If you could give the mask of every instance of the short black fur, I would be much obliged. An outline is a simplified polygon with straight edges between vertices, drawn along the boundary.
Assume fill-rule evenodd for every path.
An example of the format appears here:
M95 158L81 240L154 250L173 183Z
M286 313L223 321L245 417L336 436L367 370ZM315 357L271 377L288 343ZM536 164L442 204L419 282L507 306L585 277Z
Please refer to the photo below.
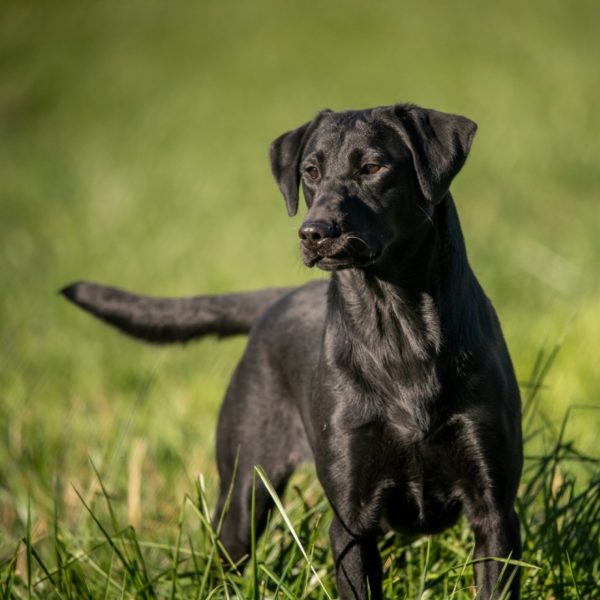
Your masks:
M272 170L292 216L298 208L298 185L302 185L309 209L299 233L305 264L333 272L329 281L313 282L299 288L195 299L178 330L175 326L178 300L161 300L163 313L145 317L139 298L116 293L118 319L102 286L80 283L67 289L66 296L99 317L129 333L157 341L184 340L207 333L234 333L251 329L247 348L232 378L220 414L216 444L221 487L218 520L238 463L231 504L224 518L220 537L231 557L242 561L250 549L252 466L260 463L280 492L299 461L312 460L334 512L330 533L341 599L381 598L381 567L376 538L389 528L413 534L435 533L449 527L463 512L475 531L475 559L490 558L476 563L476 580L483 599L508 586L512 600L519 598L519 577L515 569L491 558L520 558L520 534L514 503L522 465L522 449L519 390L497 317L469 266L455 205L448 188L467 158L476 127L469 119L407 104L357 111L320 113L314 120L278 138L271 147ZM272 501L264 488L257 489L256 510L260 530ZM176 331L171 335L144 335L150 331ZM245 316L240 325L239 306Z

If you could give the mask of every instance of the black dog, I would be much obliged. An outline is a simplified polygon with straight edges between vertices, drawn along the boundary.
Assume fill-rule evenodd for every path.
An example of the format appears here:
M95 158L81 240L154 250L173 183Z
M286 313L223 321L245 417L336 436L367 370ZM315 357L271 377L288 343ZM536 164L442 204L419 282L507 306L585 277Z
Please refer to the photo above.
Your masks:
M514 503L522 465L522 445L519 392L510 359L495 312L469 267L459 221L448 187L466 159L477 126L470 119L404 104L360 111L320 113L314 120L276 139L271 148L272 169L292 217L297 211L300 182L309 210L299 232L305 264L333 272L331 278L293 289L273 289L234 295L177 300L144 298L95 284L79 283L63 290L67 298L131 335L158 342L181 341L205 334L226 335L251 331L247 349L233 376L219 417L217 451L221 481L220 512L239 456L233 496L221 530L222 543L236 561L249 551L252 468L260 463L280 492L299 461L314 459L319 479L335 512L330 532L341 599L381 597L381 567L376 540L388 528L415 534L439 532L453 524L464 511L475 533L476 559L476 580L484 599L507 587L513 600L520 596L516 568L492 558L520 558L520 533ZM263 488L257 492L256 515L260 529L272 502Z

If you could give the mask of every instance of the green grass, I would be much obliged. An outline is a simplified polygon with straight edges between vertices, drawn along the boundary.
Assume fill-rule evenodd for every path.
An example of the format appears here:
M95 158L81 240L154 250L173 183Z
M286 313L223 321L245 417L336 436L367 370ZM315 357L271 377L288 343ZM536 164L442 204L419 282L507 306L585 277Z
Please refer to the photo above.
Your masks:
M217 541L218 532L210 526L210 509L203 477L197 479L193 494L186 496L179 506L179 515L164 538L146 540L128 523L121 504L95 471L95 491L87 494L74 490L85 513L75 534L60 524L65 518L57 506L45 532L36 531L29 506L24 537L0 567L0 595L7 598L33 597L40 598L269 598L334 598L332 558L328 550L326 526L332 515L315 482L314 474L307 470L295 478L284 507L261 468L256 468L255 485L267 485L277 505L262 539L254 539L246 575L240 572ZM523 523L525 560L513 562L521 567L524 598L593 599L600 572L598 541L600 537L600 480L595 462L577 452L563 436L564 429L546 455L528 457L518 508ZM463 522L440 536L414 539L388 534L380 544L384 568L384 589L386 597L472 599L472 538ZM573 461L592 476L587 486L578 485L570 473Z
M73 279L88 278L148 293L177 295L299 283L320 274L307 271L300 262L295 234L300 219L290 220L268 170L267 149L271 139L326 107L341 109L408 101L470 116L480 124L471 157L453 187L474 269L498 310L523 389L528 457L519 504L525 539L524 568L524 598L590 598L598 570L598 466L582 457L596 457L600 381L598 377L600 220L599 13L596 2L584 0L487 3L313 2L238 1L134 2L4 2L0 8L0 563L0 595L19 597L87 597L131 597L135 590L158 597L261 596L326 597L283 521L275 515L268 534L256 543L255 569L242 577L221 572L205 519L215 497L214 428L220 399L245 340L203 341L184 348L150 348L125 339L69 307L55 292ZM386 597L469 597L471 536L463 523L441 537L385 540ZM325 531L329 517L311 470L302 472L284 498L285 509L328 592L333 595L331 563ZM565 432L560 431L566 411L572 408ZM198 488L198 474L204 474L205 492Z

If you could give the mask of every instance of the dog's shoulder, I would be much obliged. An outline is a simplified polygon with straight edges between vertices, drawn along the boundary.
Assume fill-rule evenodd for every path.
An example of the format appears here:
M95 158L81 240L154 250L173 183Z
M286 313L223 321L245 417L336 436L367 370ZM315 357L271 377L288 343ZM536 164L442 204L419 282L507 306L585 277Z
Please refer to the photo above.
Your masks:
M315 369L315 361L319 355L325 326L328 280L317 280L293 290L269 307L252 328L244 360L250 360L264 372L266 366L269 378L279 377L284 381L310 381L309 373Z
M325 279L312 281L291 291L269 307L256 323L251 333L251 340L256 339L279 346L289 344L300 338L311 337L314 342L314 337L324 327L326 311L327 291L330 281Z

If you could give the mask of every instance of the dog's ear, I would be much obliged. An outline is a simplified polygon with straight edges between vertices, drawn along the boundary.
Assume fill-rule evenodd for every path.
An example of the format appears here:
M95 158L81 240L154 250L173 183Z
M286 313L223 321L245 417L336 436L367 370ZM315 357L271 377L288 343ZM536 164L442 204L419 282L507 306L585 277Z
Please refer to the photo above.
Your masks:
M285 199L289 216L293 216L297 213L299 196L300 174L299 166L304 146L309 134L319 122L324 114L331 113L330 109L324 109L315 118L296 129L283 134L273 141L270 148L270 158L272 173Z
M435 203L441 200L448 190L453 179L465 163L477 128L477 124L465 117L409 105L398 105L393 108L395 118L400 124L399 133L411 152L419 185L424 197L429 201Z
M297 213L298 206L300 177L299 167L305 135L311 123L309 122L296 129L283 134L273 141L270 148L270 157L272 173L285 200L288 213L291 218Z

